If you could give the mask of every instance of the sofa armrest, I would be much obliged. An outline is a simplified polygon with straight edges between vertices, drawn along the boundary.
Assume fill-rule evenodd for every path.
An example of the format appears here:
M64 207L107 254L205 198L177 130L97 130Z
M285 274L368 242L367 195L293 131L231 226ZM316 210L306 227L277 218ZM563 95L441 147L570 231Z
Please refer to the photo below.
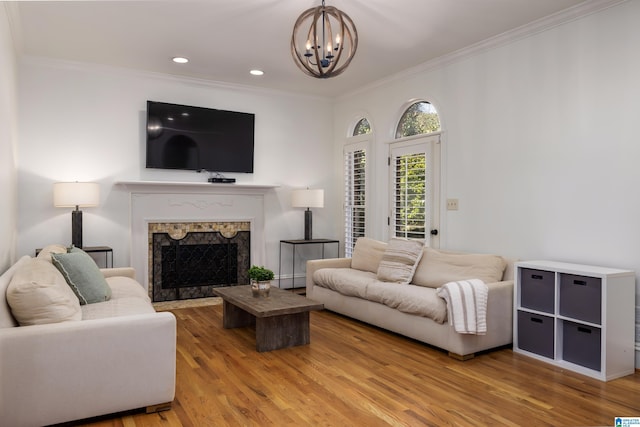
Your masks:
M503 280L505 281L501 281L492 283L488 283L486 284L489 289L489 292L499 292L501 289L504 293L505 290L509 290L512 292L514 284L514 280Z
M306 292L307 296L311 296L315 285L313 281L313 273L317 270L323 268L351 268L351 258L329 258L325 259L308 260L306 264Z
M100 270L103 274L105 278L121 276L127 277L131 278L135 280L135 272L134 268L130 267L119 267L115 268L101 268Z
M502 330L504 334L512 334L513 322L513 297L514 279L487 284L488 289L487 312L487 325L493 331Z
M46 425L165 403L173 400L175 391L176 347L176 319L172 313L162 312L90 320L0 329L0 417L5 425Z

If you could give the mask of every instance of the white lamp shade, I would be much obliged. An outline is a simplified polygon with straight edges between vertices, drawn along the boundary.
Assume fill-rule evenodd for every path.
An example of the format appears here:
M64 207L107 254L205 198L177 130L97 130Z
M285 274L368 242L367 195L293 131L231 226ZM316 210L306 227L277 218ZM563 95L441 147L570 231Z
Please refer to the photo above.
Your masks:
M54 184L54 207L94 207L99 205L100 193L98 183L86 182L59 182Z
M309 208L313 207L320 208L324 207L324 189L300 189L292 191L292 207L298 207Z

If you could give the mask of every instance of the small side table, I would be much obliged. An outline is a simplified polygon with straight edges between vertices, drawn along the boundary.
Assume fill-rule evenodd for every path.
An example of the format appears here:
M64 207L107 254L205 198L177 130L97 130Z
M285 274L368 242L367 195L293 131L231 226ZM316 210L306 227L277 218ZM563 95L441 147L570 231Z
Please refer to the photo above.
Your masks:
M288 289L294 290L298 288L295 287L295 269L296 261L295 250L298 245L321 245L321 259L325 259L325 246L328 244L335 244L337 249L337 256L339 256L339 240L331 239L322 239L311 239L307 240L303 239L297 240L280 240L279 265L278 287L281 288L282 266L282 253L283 245L289 245L292 249L292 271L291 288Z
M100 267L109 268L113 268L113 248L106 246L88 246L86 247L82 247L81 249L89 254L94 253L104 253L104 266L97 265ZM43 248L38 248L35 252L37 256Z

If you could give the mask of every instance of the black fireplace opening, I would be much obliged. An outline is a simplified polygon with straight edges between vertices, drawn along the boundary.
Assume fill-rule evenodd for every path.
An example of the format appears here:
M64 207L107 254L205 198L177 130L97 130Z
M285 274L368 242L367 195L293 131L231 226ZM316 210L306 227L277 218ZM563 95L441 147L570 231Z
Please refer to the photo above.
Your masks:
M176 287L181 287L215 285L224 285L237 283L237 244L231 243L227 244L207 244L185 245L174 244L162 247L162 289L172 289Z
M152 237L153 253L153 268L152 287L153 301L167 301L209 297L214 295L212 289L217 287L248 284L248 271L250 264L250 243L248 231L238 231L235 236L228 238L216 231L207 231L203 232L188 232L184 238L179 240L171 238L168 233L153 233Z

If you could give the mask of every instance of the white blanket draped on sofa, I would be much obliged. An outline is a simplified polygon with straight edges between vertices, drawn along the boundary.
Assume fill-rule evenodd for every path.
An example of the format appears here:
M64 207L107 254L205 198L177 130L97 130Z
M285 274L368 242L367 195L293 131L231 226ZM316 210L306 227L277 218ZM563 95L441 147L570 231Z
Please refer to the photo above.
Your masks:
M486 318L487 309L488 289L487 285L480 279L465 280L450 282L437 289L437 295L446 301L449 323L454 326L456 332L464 334L471 334L482 335L486 334L487 329Z

